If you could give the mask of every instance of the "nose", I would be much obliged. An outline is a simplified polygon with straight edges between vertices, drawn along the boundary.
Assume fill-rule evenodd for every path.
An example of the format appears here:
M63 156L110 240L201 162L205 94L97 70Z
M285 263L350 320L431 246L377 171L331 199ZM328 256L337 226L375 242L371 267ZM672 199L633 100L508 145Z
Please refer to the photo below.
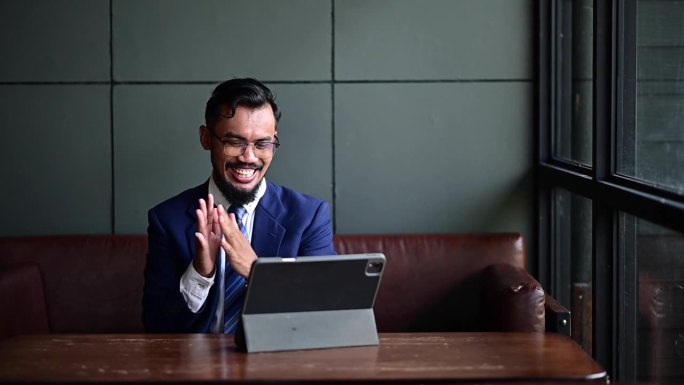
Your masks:
M249 163L254 162L258 160L258 158L255 153L255 148L253 143L248 143L243 153L240 157L240 161L247 163Z

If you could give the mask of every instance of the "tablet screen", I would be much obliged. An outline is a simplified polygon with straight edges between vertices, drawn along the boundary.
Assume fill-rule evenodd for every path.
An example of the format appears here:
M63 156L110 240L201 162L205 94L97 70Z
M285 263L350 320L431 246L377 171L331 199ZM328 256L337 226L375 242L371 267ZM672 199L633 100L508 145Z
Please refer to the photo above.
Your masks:
M252 314L321 311L372 308L385 264L385 257L381 254L356 254L316 257L280 258L261 258L256 261L252 268L243 314Z

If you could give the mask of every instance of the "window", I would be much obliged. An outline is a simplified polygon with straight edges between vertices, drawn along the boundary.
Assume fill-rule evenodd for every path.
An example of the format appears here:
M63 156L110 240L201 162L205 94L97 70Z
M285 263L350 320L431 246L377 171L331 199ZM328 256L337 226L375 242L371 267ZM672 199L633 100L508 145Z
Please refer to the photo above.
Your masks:
M592 164L592 47L593 25L593 9L591 0L574 1L570 0L561 0L557 9L558 32L555 36L558 49L557 56L557 69L558 73L555 86L561 96L555 100L558 113L556 117L554 144L554 156L572 162L588 165Z
M636 95L632 104L630 98L625 100L625 110L635 115L626 120L626 124L618 128L619 136L617 171L621 174L682 194L684 190L684 33L682 21L684 17L684 1L650 1L638 0L636 4L636 27L629 33L624 41L626 52L633 52L632 60L637 66L631 71L633 76L624 82L629 88L624 91Z
M572 311L572 337L605 368L613 380L626 383L638 381L661 384L684 383L684 186L684 16L684 0L623 0L619 1L551 0L538 2L539 18L537 167L536 172L539 218L537 250L539 280L557 299Z
M634 308L636 317L634 321L636 328L634 352L625 357L626 361L634 362L635 375L637 380L645 382L656 382L662 384L681 384L684 379L684 278L684 238L682 234L625 213L620 213L620 251L621 259L627 261L624 276L635 278L636 284L634 293L622 293L623 301ZM634 272L630 271L629 266L634 266ZM628 261L635 261L634 265Z
M591 201L581 196L564 189L553 189L553 199L554 204L553 215L552 239L555 241L553 253L557 262L558 269L554 273L556 287L554 291L557 300L571 311L571 333L576 342L586 351L591 354L592 350L592 323L593 319L592 300L592 220Z

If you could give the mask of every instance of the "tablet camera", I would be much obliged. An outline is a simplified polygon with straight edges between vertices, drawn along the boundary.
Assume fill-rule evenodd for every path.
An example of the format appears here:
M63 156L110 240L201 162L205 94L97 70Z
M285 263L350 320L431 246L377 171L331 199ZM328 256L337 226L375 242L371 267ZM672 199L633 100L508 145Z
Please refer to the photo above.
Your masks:
M372 262L367 263L366 274L371 275L377 275L381 273L384 266L384 263L379 261L372 261Z

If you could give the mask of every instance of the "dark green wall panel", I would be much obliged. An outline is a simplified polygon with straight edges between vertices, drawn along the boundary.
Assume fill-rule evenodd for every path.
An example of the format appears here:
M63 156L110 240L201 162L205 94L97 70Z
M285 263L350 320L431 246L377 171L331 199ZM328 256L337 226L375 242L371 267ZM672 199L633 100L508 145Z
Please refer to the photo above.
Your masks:
M109 21L109 0L40 1L36 0L1 0L0 5L0 50L2 58L0 62L0 81L18 82L23 81L108 81L110 76Z
M533 63L533 2L529 0L499 0L477 1L436 0L430 1L396 0L345 0L335 2L335 71L337 80L466 79L531 79Z
M252 1L220 0L113 0L114 48L114 78L121 81L219 81L232 76L249 76L267 80L330 80L331 34L330 2L314 0L256 0Z
M341 233L525 231L529 235L532 208L530 198L533 192L531 178L532 119L530 103L532 85L528 83L453 83L449 84L353 84L336 86L336 113L335 126L337 194L337 231Z
M278 130L280 139L282 144L278 151L267 176L275 182L327 201L332 204L333 199L332 180L332 155L331 86L327 84L278 84L269 86L276 94L277 101L282 111L282 115Z
M160 202L207 180L211 171L209 153L203 150L199 141L199 128L204 122L204 107L213 87L200 85L134 85L114 87L114 144L116 233L145 233L147 224L147 210Z
M109 90L108 86L92 85L0 85L0 147L0 163L3 168L3 181L0 185L0 235L29 235L107 233L111 232L111 171Z

